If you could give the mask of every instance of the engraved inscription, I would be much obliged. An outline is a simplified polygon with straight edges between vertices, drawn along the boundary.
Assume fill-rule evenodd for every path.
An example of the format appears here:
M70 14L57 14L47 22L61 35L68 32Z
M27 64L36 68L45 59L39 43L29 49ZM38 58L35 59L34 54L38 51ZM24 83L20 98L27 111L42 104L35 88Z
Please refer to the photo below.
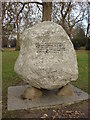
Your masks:
M57 42L59 43L51 42L44 42L40 43L36 43L37 53L41 52L39 53L43 52L44 53L51 53L49 52L54 53L58 53L62 51L65 51L65 48L63 43Z

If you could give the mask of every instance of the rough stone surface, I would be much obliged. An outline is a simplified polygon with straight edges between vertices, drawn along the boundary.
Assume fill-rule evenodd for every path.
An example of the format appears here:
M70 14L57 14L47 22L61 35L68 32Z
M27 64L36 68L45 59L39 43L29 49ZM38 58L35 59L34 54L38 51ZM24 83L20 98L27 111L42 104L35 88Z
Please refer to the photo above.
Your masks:
M68 84L66 85L60 89L59 90L57 93L58 96L73 96L74 94L72 87Z
M63 86L64 86L71 81L73 81L77 80L78 76L78 71L76 55L73 45L70 39L64 30L61 26L55 23L48 21L46 21L35 25L31 28L26 29L21 36L20 46L21 48L20 53L15 65L15 72L25 81L31 85L37 88L44 88L49 90L53 89L60 88Z
M42 92L38 89L33 87L28 87L28 89L27 87L22 95L23 99L30 99L28 100L32 99L30 100L40 98L42 96Z

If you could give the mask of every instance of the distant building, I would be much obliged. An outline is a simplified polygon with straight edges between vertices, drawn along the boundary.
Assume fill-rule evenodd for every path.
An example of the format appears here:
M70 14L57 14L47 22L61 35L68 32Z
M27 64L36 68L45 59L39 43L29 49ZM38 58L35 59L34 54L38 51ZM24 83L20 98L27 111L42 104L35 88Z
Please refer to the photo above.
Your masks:
M9 37L7 36L3 36L2 39L2 47L8 47L8 48L12 47L16 47L16 39L17 39L16 35L10 35Z

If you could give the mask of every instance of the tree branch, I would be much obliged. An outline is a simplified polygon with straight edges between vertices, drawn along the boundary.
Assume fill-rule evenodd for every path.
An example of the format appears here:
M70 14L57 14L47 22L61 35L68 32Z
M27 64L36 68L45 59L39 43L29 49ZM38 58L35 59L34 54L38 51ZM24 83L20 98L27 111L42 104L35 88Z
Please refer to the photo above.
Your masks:
M70 9L71 3L70 1L69 4L67 8L63 17L65 20L65 18L67 15Z

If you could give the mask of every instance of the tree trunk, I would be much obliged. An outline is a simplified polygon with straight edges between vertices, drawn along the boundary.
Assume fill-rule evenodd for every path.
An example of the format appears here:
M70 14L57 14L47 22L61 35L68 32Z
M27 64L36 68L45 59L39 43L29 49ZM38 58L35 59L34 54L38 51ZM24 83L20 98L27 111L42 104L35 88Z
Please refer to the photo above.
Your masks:
M19 28L20 30L18 20L18 15L16 21L17 29L17 39L16 46L16 50L20 50L19 39L20 32Z
M90 23L90 11L89 6L90 8L90 3L88 1L88 11L87 9L88 17L88 23L87 27L86 40L86 46L85 44L86 50L90 50L90 40L89 35Z
M52 8L52 2L43 2L43 14L42 21L51 21Z
M71 40L71 38L72 28L70 26L69 29L67 32L67 33Z
M61 21L61 25L66 31L65 19L63 17Z

